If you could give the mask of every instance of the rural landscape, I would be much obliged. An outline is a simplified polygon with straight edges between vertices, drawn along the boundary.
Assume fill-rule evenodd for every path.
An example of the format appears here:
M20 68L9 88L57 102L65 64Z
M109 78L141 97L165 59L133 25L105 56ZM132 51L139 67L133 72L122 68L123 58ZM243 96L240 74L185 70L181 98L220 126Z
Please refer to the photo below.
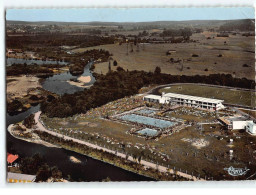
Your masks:
M177 21L171 19L139 22L101 21L93 20L85 22L10 20L7 13L6 22L6 98L7 183L53 182L85 182L98 181L102 182L121 181L211 181L256 180L256 101L255 78L255 19L210 19L206 20L186 19Z

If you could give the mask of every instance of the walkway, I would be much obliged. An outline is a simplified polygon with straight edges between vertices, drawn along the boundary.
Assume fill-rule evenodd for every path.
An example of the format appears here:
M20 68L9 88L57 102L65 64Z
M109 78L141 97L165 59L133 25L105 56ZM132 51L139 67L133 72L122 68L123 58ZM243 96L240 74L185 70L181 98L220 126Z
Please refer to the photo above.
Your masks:
M66 140L72 140L72 141L80 144L85 145L91 148L99 150L103 150L105 152L111 153L116 155L117 156L125 159L127 155L116 151L105 148L91 143L87 142L74 138L58 133L47 130L43 125L40 120L40 117L41 111L40 111L36 113L34 118L36 125L36 129L47 133L54 136L62 138ZM158 169L161 172L168 172L168 169L169 168L159 165L143 160L142 161L141 159L140 164L154 169ZM185 178L196 181L205 181L204 179L193 176L179 171L176 171L177 176L178 175ZM138 163L138 161L131 156L128 156L127 160ZM173 169L169 169L170 174L174 174L175 172Z

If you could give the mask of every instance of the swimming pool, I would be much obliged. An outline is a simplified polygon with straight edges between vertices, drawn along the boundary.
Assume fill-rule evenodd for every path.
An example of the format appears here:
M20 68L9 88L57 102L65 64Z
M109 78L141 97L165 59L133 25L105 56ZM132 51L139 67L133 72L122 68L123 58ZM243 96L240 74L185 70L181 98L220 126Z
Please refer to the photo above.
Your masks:
M153 129L146 128L144 129L143 129L137 132L139 134L146 136L153 136L157 135L157 130Z
M174 122L158 119L153 118L144 116L142 116L134 114L126 114L128 115L124 115L120 117L120 119L132 122L140 123L141 124L148 125L160 128L165 128L176 125L176 123Z

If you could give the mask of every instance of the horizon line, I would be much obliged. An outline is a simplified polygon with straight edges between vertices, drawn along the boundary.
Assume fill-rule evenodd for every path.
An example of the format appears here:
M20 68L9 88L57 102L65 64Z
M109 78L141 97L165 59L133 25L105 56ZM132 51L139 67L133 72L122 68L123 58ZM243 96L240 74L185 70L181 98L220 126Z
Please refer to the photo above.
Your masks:
M43 21L36 21L20 20L10 20L6 19L6 21L24 22L55 22L72 23L91 23L95 22L110 23L139 23L144 22L148 23L153 22L177 22L194 21L225 21L242 20L255 20L255 18L242 18L238 19L200 19L184 20L163 20L147 21L140 21L136 22L128 21L123 22L113 21L57 21L51 20Z

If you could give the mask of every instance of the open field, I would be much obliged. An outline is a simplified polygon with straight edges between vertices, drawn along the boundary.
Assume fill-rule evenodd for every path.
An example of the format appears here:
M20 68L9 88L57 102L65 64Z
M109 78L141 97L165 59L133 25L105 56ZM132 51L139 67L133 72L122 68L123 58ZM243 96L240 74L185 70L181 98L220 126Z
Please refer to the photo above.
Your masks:
M125 44L120 45L116 44L104 45L93 47L73 49L74 52L81 52L93 49L103 49L108 51L113 54L113 59L117 61L119 66L129 70L137 70L154 71L155 67L157 66L161 67L161 71L164 73L183 75L206 75L214 73L220 73L231 74L236 77L240 78L244 77L248 79L254 79L255 75L254 61L255 57L254 50L254 37L246 37L239 34L235 35L231 35L228 37L216 37L216 33L210 32L205 32L201 33L197 33L192 35L190 39L198 41L194 43L185 43L173 44L169 43L161 44L145 44L144 47L141 43L137 52L137 46L133 46L133 52L130 52L131 49L129 45L129 51L127 56L127 45ZM95 72L105 74L108 70L108 62L96 64ZM176 60L180 59L183 60L183 71L180 70L181 64L179 63L171 63L170 58ZM176 50L176 53L167 56L166 53L169 50ZM196 54L200 57L192 57L192 54ZM242 67L245 63L250 67ZM116 70L116 67L112 66L112 70ZM215 37L212 39L207 39L207 37ZM223 57L218 57L220 53ZM208 72L204 70L208 68Z
M256 138L245 133L235 132L229 134L225 131L223 131L221 125L216 123L215 115L204 111L192 111L199 116L196 123L183 129L179 132L157 139L146 139L126 132L134 126L102 118L100 111L104 110L108 113L113 113L117 105L121 107L122 100L118 100L114 103L112 102L107 105L92 110L86 114L73 116L65 119L59 118L48 118L42 114L42 120L48 129L73 137L88 141L92 143L135 156L153 162L179 170L186 171L190 174L199 175L203 177L218 179L244 179L256 171L252 170L242 177L231 178L224 169L231 166L240 168L249 167L255 167L256 162L253 152L255 150ZM177 117L189 120L193 120L195 118L188 118L184 114L184 117L176 113L172 113ZM215 124L199 126L198 121L203 122L215 122ZM230 149L234 150L234 156L231 160L228 153ZM234 143L230 146L229 139L234 139ZM164 117L171 117L167 115ZM205 115L205 117L200 116Z
M180 84L182 85L177 85L164 88L162 88L158 91L161 93L163 92L168 93L178 93L188 95L197 96L202 97L219 99L224 100L224 103L235 104L255 107L256 105L256 92L237 90L222 88L206 86L203 86L191 84Z
M8 76L6 82L7 80L7 100L11 98L12 99L16 98L20 98L26 95L27 95L27 93L28 89L40 87L42 86L39 83L39 78L35 77L17 76Z
M240 109L238 109L250 115L255 118L256 118L256 111L254 110Z

